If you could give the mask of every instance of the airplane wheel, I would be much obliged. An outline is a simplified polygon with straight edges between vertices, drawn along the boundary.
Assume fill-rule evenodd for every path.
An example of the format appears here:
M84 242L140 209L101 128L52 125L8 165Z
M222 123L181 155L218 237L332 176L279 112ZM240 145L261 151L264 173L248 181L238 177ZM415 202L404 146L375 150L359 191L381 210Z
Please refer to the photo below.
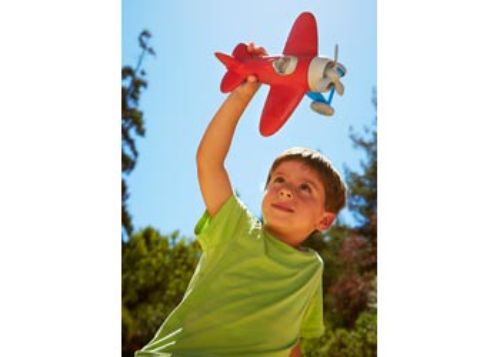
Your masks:
M315 111L320 114L327 116L333 116L334 114L334 108L329 105L325 103L317 101L313 101L312 103L311 101L311 109Z

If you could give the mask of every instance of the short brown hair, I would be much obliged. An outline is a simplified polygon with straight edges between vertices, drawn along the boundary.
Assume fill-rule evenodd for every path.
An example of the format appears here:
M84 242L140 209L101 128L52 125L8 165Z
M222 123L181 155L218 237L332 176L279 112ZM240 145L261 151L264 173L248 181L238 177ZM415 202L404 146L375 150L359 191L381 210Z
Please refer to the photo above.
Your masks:
M325 209L329 212L337 214L346 204L347 194L346 186L340 175L328 158L319 152L311 149L300 147L294 147L286 150L277 157L270 168L266 183L266 188L273 172L280 164L286 161L298 161L305 164L319 174L322 183L325 191Z

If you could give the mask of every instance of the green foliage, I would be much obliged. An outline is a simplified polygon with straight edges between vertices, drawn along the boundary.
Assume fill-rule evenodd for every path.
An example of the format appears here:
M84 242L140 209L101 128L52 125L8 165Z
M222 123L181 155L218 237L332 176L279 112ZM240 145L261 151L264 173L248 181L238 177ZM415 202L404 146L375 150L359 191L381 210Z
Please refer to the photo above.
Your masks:
M366 357L373 357L377 355L377 315L373 312L362 312L356 322L354 330L338 329L334 331L332 342L329 349L329 356L348 357L357 357L361 356Z
M121 97L122 115L122 228L129 237L133 230L132 218L128 210L126 203L129 197L128 187L125 179L125 175L129 175L135 167L138 157L138 153L135 142L136 137L145 135L143 112L138 109L140 96L143 88L147 88L147 83L144 78L145 72L139 69L146 54L155 55L154 50L146 43L152 35L144 29L139 36L139 44L142 50L139 60L135 69L128 66L122 67L122 93Z
M324 335L318 339L304 339L301 345L302 355L306 357L324 357L328 356L343 357L373 357L377 356L377 315L375 311L371 310L360 314L353 329L339 328L334 330L327 328Z
M168 315L181 300L196 266L201 250L196 242L189 242L184 239L179 239L177 231L168 236L163 236L153 228L149 227L132 235L128 242L122 243L122 339L124 355L128 355L148 342Z

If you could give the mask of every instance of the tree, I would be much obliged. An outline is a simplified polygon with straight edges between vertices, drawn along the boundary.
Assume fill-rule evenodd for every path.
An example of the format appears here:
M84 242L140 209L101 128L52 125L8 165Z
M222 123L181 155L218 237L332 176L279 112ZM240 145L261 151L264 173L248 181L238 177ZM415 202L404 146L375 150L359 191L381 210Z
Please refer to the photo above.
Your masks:
M325 334L320 339L314 340L304 340L302 347L303 357L328 357L332 356L339 357L377 357L377 316L375 311L371 310L362 312L357 319L353 328L349 329L341 327L333 330L329 325L325 330Z
M365 128L364 135L350 132L354 147L364 151L366 157L361 163L360 172L345 168L345 179L349 190L348 207L356 219L356 224L352 226L339 222L323 235L317 235L309 239L306 244L320 253L324 261L323 290L325 333L320 339L305 340L302 349L304 356L376 356L376 311L377 237L377 137L375 116L375 125L371 128ZM376 109L376 93L372 102Z
M144 346L153 336L167 316L182 300L188 284L201 254L201 249L196 241L189 241L183 238L179 239L179 233L175 232L169 235L162 235L153 228L149 227L132 235L128 241L123 243L122 260L122 356L132 356L134 351Z
M147 87L147 83L144 78L146 74L141 68L143 60L147 54L151 55L155 55L153 48L147 44L151 34L144 29L139 36L139 44L142 51L135 69L129 66L122 67L122 229L129 238L133 230L132 218L128 210L127 203L129 194L125 176L130 174L135 167L138 157L138 153L135 141L137 136L143 137L145 134L143 112L139 110L139 101L142 89Z
M372 129L366 127L362 136L351 132L351 138L355 147L364 151L366 157L361 163L361 171L357 172L346 167L345 172L346 180L349 190L348 208L353 212L358 224L352 229L352 233L342 241L337 257L339 261L343 265L342 274L336 277L334 283L330 286L329 291L334 298L334 309L341 318L341 325L348 327L352 327L360 313L368 308L369 303L373 303L376 286L377 262L377 140L376 119ZM374 92L373 105L377 108L376 92Z
M376 124L377 118L375 117L375 122L374 129L365 128L365 135L363 136L351 132L350 136L353 141L355 147L364 150L366 157L366 161L361 162L362 169L361 173L346 168L346 178L349 188L349 194L348 207L354 214L360 225L356 228L359 233L368 238L376 248L377 228L377 135ZM377 99L375 91L372 101L376 110L377 107Z

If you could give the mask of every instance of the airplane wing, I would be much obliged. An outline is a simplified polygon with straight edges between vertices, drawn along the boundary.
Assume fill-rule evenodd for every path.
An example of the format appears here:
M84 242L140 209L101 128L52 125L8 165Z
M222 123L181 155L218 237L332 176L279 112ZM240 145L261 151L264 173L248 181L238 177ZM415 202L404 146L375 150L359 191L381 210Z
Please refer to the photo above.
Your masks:
M306 92L300 88L296 88L285 86L279 86L272 86L266 100L260 122L260 133L264 136L269 136L273 134L283 126L300 102Z
M316 20L313 14L309 12L303 12L296 20L293 25L289 35L284 49L283 54L288 55L306 55L317 56L318 48L318 41Z

